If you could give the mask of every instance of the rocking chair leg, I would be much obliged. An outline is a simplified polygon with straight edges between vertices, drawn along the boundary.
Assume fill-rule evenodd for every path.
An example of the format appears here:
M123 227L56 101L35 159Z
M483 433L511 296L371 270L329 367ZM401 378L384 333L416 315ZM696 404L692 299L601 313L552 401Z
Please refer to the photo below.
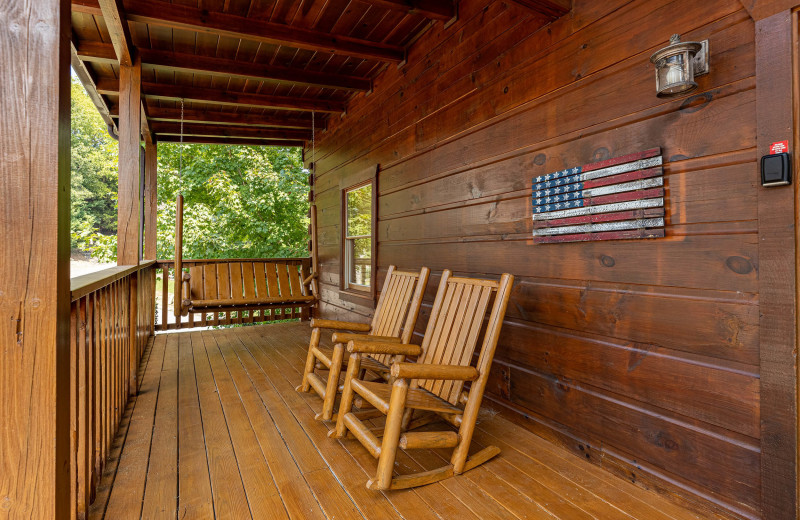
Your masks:
M329 437L336 438L341 438L345 436L347 431L343 416L352 410L354 395L351 384L352 379L357 375L360 369L361 361L361 354L355 352L349 358L347 371L336 423L336 428L328 433Z
M320 328L314 328L312 331L304 372L301 385L296 388L297 391L302 392L308 392L310 389L310 384L308 380L308 375L314 371L316 359L313 353L313 349L319 346L321 332Z
M344 345L339 343L334 346L325 394L323 398L323 408L321 414L317 414L314 418L318 420L330 421L333 414L333 410L337 393L339 379L344 351Z
M408 389L408 381L404 379L398 379L393 383L388 412L385 426L376 478L367 482L367 488L381 490L390 489L392 482L392 477L398 446Z

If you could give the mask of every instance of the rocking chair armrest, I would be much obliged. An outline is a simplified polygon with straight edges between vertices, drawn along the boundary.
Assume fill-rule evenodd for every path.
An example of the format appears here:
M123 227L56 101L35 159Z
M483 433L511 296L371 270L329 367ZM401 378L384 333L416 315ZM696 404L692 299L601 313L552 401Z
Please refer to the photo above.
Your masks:
M371 325L362 323L320 319L312 319L310 323L311 328L322 328L340 330L349 330L365 332L369 332L371 329Z
M346 344L351 341L361 341L361 340L374 342L393 343L401 343L401 339L398 337L384 336L374 336L365 334L342 332L335 332L332 336L332 343L336 344L341 343Z
M359 340L353 341L351 340L346 347L349 353L402 355L407 356L416 356L420 355L422 351L422 347L418 345L379 341Z
M410 363L402 362L392 364L391 371L391 375L396 378L409 379L461 380L468 381L474 381L479 377L479 373L477 369L471 366Z

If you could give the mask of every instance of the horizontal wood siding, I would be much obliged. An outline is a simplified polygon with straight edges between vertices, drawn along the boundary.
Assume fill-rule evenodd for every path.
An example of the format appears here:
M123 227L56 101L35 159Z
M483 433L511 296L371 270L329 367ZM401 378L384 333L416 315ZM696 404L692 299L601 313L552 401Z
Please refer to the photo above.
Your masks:
M758 227L754 39L754 23L739 2L574 0L571 13L548 25L534 13L513 2L460 1L458 21L445 28L439 23L410 49L407 65L387 68L376 80L373 92L357 96L342 119L332 118L327 131L317 136L315 152L321 309L323 317L351 319L369 316L373 309L339 293L341 198L338 187L367 166L378 164L378 288L390 263L404 269L427 266L433 270L417 331L423 331L442 268L475 276L496 276L509 271L517 277L488 390L490 403L524 425L632 481L675 497L747 517L760 516ZM533 246L531 241L530 178L576 165L658 147L663 148L666 195L666 239ZM650 54L666 44L673 32L688 40L710 39L711 73L698 79L700 87L693 95L664 100L656 97Z

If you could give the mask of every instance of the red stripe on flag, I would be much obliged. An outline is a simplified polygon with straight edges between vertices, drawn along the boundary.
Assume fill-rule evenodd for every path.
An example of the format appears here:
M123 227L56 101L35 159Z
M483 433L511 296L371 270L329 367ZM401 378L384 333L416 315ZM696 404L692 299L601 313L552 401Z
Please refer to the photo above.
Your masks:
M648 169L634 171L612 176L592 180L584 181L583 185L583 189L587 189L592 188L610 185L648 178L655 177L662 175L662 167L656 167Z
M642 229L593 233L586 233L567 235L545 236L538 236L534 237L534 244L543 243L555 243L576 242L629 239L646 238L657 238L666 236L663 227L656 229Z
M631 191L595 197L591 197L584 199L586 202L583 207L636 200L660 197L664 195L664 188L650 188L650 189Z
M635 161L654 157L660 155L661 151L660 146L659 148L655 148L641 152L597 162L588 164L582 167L582 172L586 172L608 167Z
M664 216L664 207L654 208L629 210L620 212L606 213L587 215L542 221L535 221L533 227L536 229L592 223L597 223L660 217Z

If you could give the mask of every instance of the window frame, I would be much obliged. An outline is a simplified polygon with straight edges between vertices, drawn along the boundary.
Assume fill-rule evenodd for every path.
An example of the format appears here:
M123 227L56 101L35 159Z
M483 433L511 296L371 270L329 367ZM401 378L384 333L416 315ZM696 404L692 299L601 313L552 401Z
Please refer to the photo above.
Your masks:
M373 305L376 297L377 245L377 180L378 164L361 171L357 174L348 176L344 175L340 185L340 211L341 215L340 230L340 297L345 300L364 303L364 300L371 300ZM347 236L347 194L352 191L368 185L372 186L371 208L370 263L370 286L349 283L348 269L349 265L348 241L353 239Z

